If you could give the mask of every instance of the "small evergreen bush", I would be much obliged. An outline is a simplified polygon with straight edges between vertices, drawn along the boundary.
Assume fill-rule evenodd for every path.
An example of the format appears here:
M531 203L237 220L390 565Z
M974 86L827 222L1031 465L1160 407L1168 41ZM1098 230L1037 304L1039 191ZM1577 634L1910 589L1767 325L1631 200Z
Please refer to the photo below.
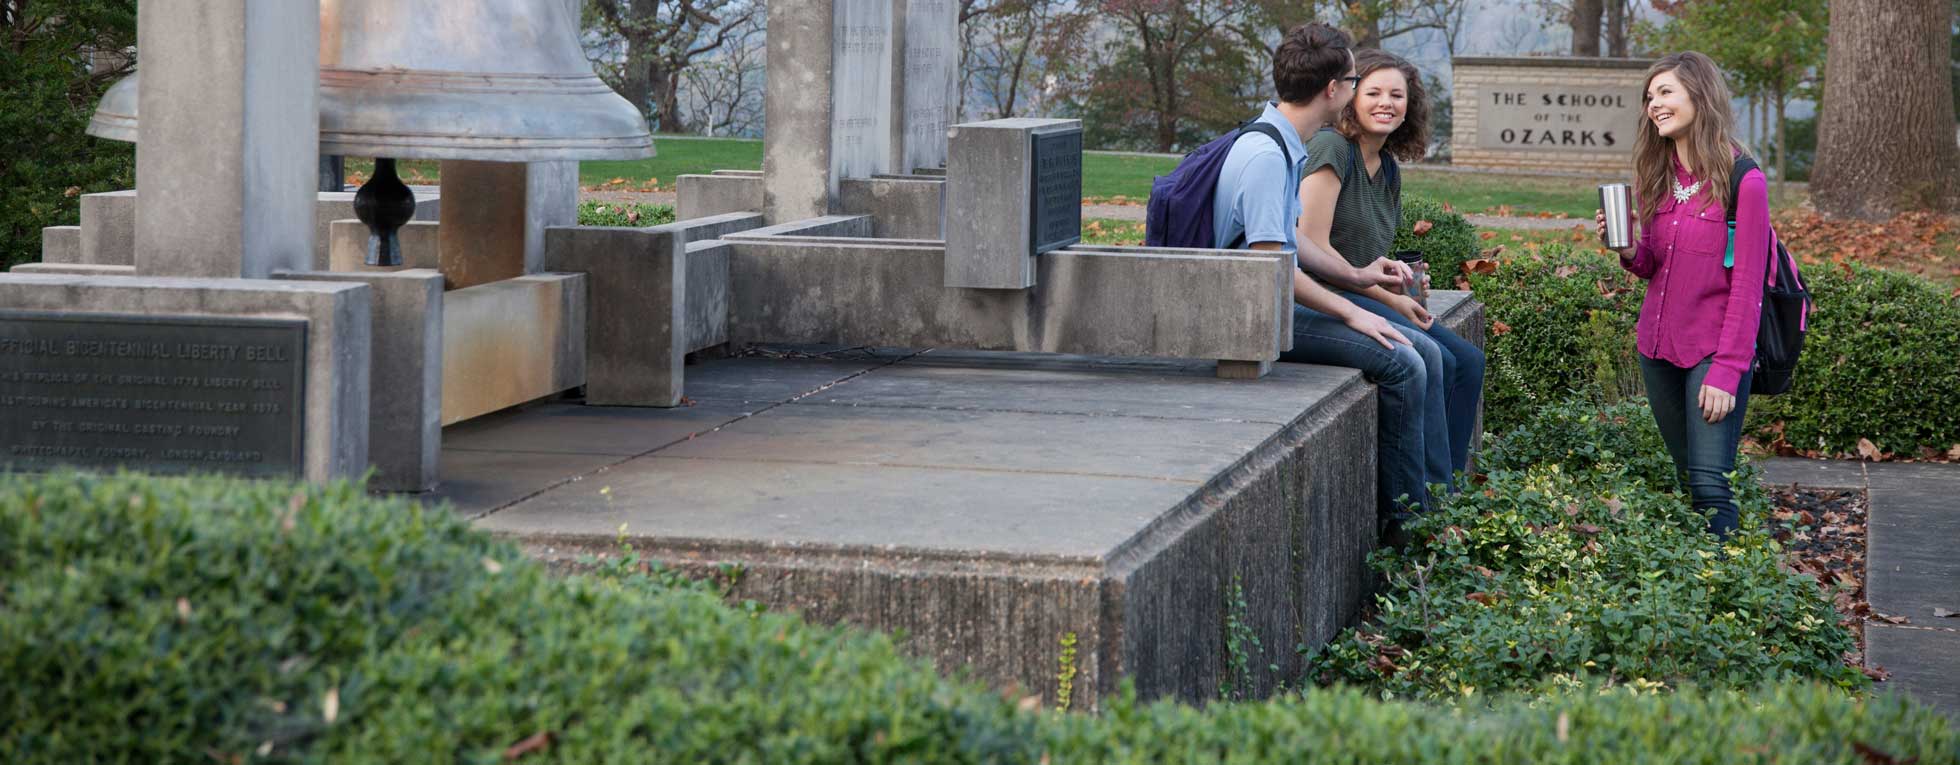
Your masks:
M1390 251L1421 250L1429 266L1433 289L1453 289L1463 263L1477 254L1476 228L1462 215L1446 209L1442 203L1421 196L1405 195L1402 204L1402 218ZM1423 220L1431 224L1423 234L1417 235L1414 230Z
M445 511L365 496L357 485L314 487L209 478L70 475L0 477L0 699L0 762L29 764L87 762L692 762L787 763L874 762L1507 762L1646 763L1750 761L1861 764L1874 754L1929 763L1956 762L1955 733L1938 714L1899 698L1863 699L1817 683L1753 689L1687 688L1668 694L1587 688L1535 698L1493 698L1485 705L1384 702L1358 689L1316 689L1266 702L1140 705L1126 690L1100 715L1040 712L967 681L942 679L924 662L900 655L888 638L723 604L705 588L662 575L629 554L588 572L559 576Z
M1322 680L1363 684L1403 696L1447 698L1473 692L1532 691L1602 682L1654 687L1696 682L1739 688L1792 679L1814 679L1855 690L1867 682L1860 670L1843 663L1854 642L1812 580L1780 571L1781 550L1761 526L1770 505L1747 465L1735 475L1743 527L1723 545L1703 531L1705 520L1676 488L1670 464L1645 406L1631 402L1603 409L1584 402L1554 406L1492 446L1483 483L1445 500L1410 526L1410 548L1376 553L1376 564L1389 578L1372 622L1339 638L1315 658Z
M1471 287L1486 309L1486 350L1489 360L1485 398L1485 429L1501 434L1526 422L1540 406L1557 403L1581 391L1608 402L1637 394L1641 389L1636 361L1635 323L1646 286L1609 259L1555 242L1535 254L1514 256L1489 272L1470 276Z
M1816 304L1792 391L1782 396L1753 398L1748 402L1750 419L1765 442L1780 437L1797 449L1856 454L1860 437L1870 439L1880 450L1911 455L1922 447L1942 452L1960 443L1960 300L1920 277L1853 265L1850 269L1812 268L1806 272Z
M660 204L609 202L594 200L580 202L578 210L578 225L604 227L648 227L675 222L675 210L673 206Z

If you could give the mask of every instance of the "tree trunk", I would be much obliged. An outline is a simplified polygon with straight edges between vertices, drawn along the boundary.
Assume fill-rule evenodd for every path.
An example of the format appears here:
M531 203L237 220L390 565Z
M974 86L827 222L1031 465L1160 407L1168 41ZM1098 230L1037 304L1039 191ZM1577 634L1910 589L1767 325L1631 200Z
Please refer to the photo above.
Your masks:
M1572 9L1570 19L1572 31L1572 56L1596 57L1600 55L1601 24L1604 7L1604 0L1572 0Z
M1952 0L1836 0L1830 4L1824 93L1819 115L1817 156L1811 181L1811 197L1817 209L1828 215L1883 219L1906 210L1952 210L1960 206L1955 177L1960 174L1960 150L1956 149L1954 108L1950 74Z
M1780 89L1774 93L1776 126L1776 199L1782 200L1786 192L1787 176L1787 139L1786 116L1788 97L1786 90Z
M1606 41L1609 57L1624 58L1628 56L1628 0L1606 0Z

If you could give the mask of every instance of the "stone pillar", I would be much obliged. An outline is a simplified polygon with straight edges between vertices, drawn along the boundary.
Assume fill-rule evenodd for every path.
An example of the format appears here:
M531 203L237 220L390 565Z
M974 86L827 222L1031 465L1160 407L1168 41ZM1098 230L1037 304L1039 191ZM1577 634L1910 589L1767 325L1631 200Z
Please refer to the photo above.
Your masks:
M898 118L892 121L890 172L908 174L918 169L943 167L947 158L947 128L955 121L958 104L959 71L958 5L952 0L895 0L895 42L892 60L892 92Z
M164 276L265 278L275 271L306 269L312 261L313 209L317 181L319 0L205 0L196 4L147 2L138 6L139 49L142 60L137 176L143 180L134 223L138 273Z
M543 260L545 231L548 227L577 225L578 163L574 161L518 163L454 160L441 162L440 267L452 290L539 272Z
M892 115L891 60L895 0L810 0L773 3L768 9L766 122L763 170L767 178L763 211L771 224L821 216L832 213L840 178L863 178L889 171Z
M1080 120L1012 118L961 124L951 130L945 197L945 287L990 289L1027 289L1036 283L1035 256L1080 242L1082 133Z

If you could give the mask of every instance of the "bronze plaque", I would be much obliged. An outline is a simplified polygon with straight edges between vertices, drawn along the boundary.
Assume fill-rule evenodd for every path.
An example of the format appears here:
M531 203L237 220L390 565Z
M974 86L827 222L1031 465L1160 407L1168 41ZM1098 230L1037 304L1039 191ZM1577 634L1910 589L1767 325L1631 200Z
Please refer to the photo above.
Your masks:
M127 468L159 473L219 472L250 476L291 476L301 473L306 321L300 320L0 311L0 462L13 471L41 471L60 465Z
M1078 126L1061 131L1036 133L1032 137L1031 248L1034 256L1080 242L1082 186L1082 133Z

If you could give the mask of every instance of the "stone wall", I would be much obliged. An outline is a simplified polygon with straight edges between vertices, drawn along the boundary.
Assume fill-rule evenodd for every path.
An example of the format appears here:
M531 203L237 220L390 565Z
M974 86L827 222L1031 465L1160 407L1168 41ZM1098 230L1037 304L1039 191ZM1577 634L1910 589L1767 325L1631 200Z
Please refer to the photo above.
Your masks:
M1635 133L1640 119L1641 94L1649 59L1547 58L1454 58L1452 153L1454 164L1466 167L1621 175L1630 174Z

